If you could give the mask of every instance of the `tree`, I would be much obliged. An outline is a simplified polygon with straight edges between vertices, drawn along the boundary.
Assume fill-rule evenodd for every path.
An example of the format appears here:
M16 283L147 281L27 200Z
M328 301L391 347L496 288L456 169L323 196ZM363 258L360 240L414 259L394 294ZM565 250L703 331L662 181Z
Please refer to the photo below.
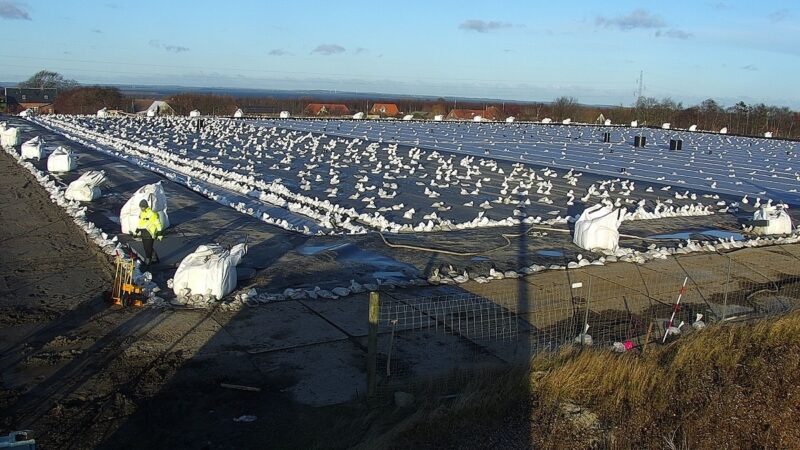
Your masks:
M554 100L552 106L553 114L557 120L561 120L573 117L578 108L578 101L573 97L562 96Z
M116 87L98 87L80 87L64 91L60 93L54 102L53 107L56 112L64 114L93 114L100 109L104 107L111 109L123 109L127 102L127 100Z
M46 88L63 90L77 87L79 83L77 81L65 78L59 73L46 70L41 70L29 78L29 79L18 84L19 87L24 88Z

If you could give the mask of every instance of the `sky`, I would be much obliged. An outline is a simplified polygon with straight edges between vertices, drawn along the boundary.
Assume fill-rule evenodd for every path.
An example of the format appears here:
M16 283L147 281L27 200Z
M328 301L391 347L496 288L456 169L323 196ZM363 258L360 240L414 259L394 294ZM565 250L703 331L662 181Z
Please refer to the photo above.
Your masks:
M0 0L0 82L22 81L40 69L54 70L83 84L122 84L275 89L311 89L420 95L474 97L527 101L550 101L560 96L570 96L585 104L632 105L638 93L641 72L645 97L670 98L689 106L710 97L727 106L739 101L800 108L800 4L794 0L730 0L649 2L617 0L557 2L549 1L396 1L390 2L338 1L150 0Z

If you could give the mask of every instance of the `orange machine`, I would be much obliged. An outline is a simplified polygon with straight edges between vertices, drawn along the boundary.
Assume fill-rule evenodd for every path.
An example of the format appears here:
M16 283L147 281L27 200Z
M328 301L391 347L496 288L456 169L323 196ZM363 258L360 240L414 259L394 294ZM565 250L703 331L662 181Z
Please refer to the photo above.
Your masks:
M117 254L115 275L112 287L111 298L113 304L120 306L130 306L141 307L144 303L144 296L143 287L138 285L133 282L133 275L135 267L135 259L126 259Z

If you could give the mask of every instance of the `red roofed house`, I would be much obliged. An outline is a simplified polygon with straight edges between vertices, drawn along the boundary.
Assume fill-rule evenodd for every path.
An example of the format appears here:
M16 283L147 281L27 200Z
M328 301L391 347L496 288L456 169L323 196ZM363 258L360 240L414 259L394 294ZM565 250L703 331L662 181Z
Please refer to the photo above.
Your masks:
M396 104L388 103L375 103L369 112L369 115L376 115L382 117L397 117L400 113L400 112Z
M305 115L310 116L345 116L351 114L349 108L342 104L314 103L312 103L307 105L304 111Z
M445 118L449 120L473 120L475 116L480 116L484 119L493 121L502 120L502 113L497 107L489 107L484 110L468 109L452 109Z

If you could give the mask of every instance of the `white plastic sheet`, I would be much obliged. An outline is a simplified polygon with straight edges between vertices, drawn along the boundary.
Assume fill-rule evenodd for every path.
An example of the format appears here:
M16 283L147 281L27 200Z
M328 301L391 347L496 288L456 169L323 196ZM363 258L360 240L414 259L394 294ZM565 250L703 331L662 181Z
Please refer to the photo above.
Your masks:
M1 132L0 133L0 145L7 147L14 147L18 145L20 140L19 133L19 129L15 128L8 128Z
M77 159L72 151L72 150L59 146L49 155L47 162L47 170L50 172L68 172L74 170L77 165Z
M40 160L45 157L42 139L38 136L29 140L22 144L21 149L21 157L24 159L35 159Z
M604 250L617 251L619 240L619 227L622 221L624 211L620 209L614 209L608 206L597 204L583 211L579 218L575 223L574 242L577 246L587 250Z
M760 235L768 235L791 234L792 230L792 222L791 218L785 209L770 205L764 205L754 213L753 220L763 221L764 220L768 221L768 226L755 226L752 231L753 234Z
M95 200L101 196L101 191L99 187L106 179L104 171L88 171L76 180L70 183L65 191L65 197L67 200L87 202Z
M122 208L120 214L120 222L123 234L133 234L137 228L141 210L139 204L142 200L146 200L150 208L158 214L164 230L169 227L169 220L167 212L167 200L161 182L146 185L138 189L126 203Z
M188 296L201 295L207 299L213 296L219 300L234 290L237 283L237 274L236 267L247 250L246 244L237 244L229 250L217 244L200 245L196 251L188 255L181 261L173 279L173 290L177 297L184 298Z

